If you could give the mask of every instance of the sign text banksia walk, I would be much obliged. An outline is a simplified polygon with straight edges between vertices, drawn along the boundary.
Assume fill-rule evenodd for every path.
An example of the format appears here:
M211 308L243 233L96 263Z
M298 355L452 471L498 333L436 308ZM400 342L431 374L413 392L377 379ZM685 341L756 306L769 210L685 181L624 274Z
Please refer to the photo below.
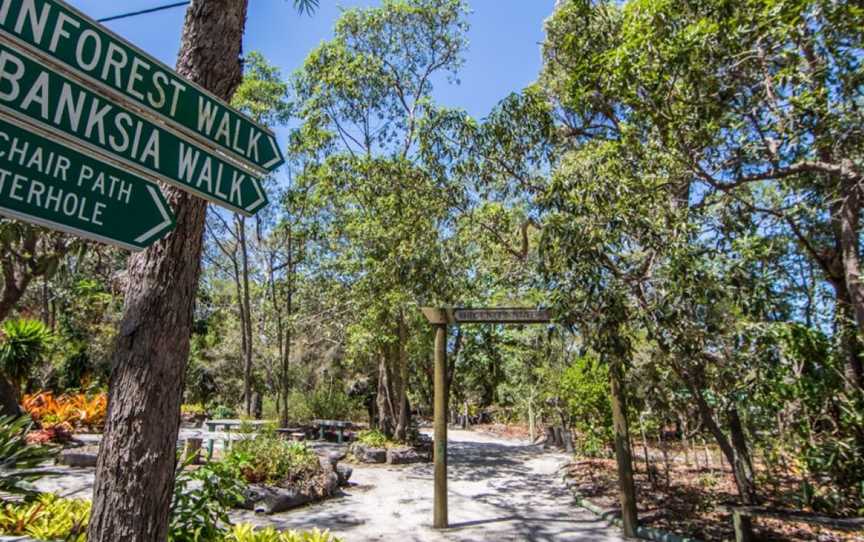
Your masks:
M261 174L272 171L285 161L271 131L238 112L218 98L183 78L167 67L71 7L58 0L0 0L0 35L12 40L17 49L25 48L44 62L64 71L84 85L156 122L164 122L167 128L202 145L215 147L231 159Z
M162 237L174 228L174 218L167 203L156 186L140 178L30 131L11 124L4 115L0 115L0 214L36 223L133 250L143 249Z
M180 137L162 126L110 101L67 77L46 68L31 56L18 51L4 42L0 44L0 109L30 125L63 135L70 142L97 153L111 155L132 171L151 176L242 214L251 215L268 203L260 181L249 172Z

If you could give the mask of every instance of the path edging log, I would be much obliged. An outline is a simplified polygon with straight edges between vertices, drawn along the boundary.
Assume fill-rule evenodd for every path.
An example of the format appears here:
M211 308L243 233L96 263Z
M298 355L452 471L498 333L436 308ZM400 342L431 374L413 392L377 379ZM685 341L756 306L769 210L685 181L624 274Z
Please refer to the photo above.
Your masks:
M636 529L636 534L639 539L655 541L656 542L704 542L699 539L678 535L649 527L639 526ZM618 527L622 527L622 522L620 518L614 517L610 517L609 513L587 499L583 498L577 491L570 489L576 500L577 505L587 510L601 518Z

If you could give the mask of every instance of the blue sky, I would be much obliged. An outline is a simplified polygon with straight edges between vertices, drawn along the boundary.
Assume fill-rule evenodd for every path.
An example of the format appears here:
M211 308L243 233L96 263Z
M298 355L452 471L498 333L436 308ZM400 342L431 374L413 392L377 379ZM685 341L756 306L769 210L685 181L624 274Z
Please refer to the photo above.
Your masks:
M435 91L436 100L442 105L465 108L472 116L483 117L502 98L511 92L520 90L535 80L540 68L540 43L543 38L543 20L551 14L555 0L468 0L473 12L470 17L470 47L458 86L439 84ZM290 0L251 0L244 49L260 51L287 76L301 65L307 53L320 42L332 36L332 29L342 7L378 5L379 0L321 0L321 8L313 16L301 16L295 12ZM174 65L185 8L176 9L105 23L112 30L169 65ZM122 2L99 0L67 0L94 19L169 3L173 0L126 0Z

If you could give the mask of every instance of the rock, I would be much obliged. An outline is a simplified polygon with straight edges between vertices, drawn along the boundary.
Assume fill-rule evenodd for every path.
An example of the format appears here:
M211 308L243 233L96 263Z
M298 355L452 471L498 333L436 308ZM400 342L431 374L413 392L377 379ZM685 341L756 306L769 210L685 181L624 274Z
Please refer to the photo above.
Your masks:
M345 459L346 453L336 451L338 452L330 452L327 457L330 464L335 468L337 464L341 461Z
M338 489L340 485L338 472L335 469L325 474L326 478L325 477L324 492L323 490L324 496L330 496L334 494Z
M336 468L336 473L339 479L339 485L344 486L348 485L349 480L353 473L353 469L351 467L344 465L338 465Z
M249 485L246 490L244 503L242 504L242 508L255 511L255 513L264 514L275 514L310 503L315 499L312 496L303 494L293 490L276 487L256 485Z
M57 458L56 463L76 468L96 467L98 454L98 447L79 447L81 448L66 449L61 452Z
M392 465L407 464L414 463L425 462L425 457L417 452L418 451L411 447L401 447L397 448L391 448L386 451L386 462Z
M378 448L368 447L356 443L350 447L350 451L357 460L362 463L385 463L387 458L387 450L383 448Z
M360 461L367 463L382 463L386 462L387 453L386 449L382 448L363 448L363 454Z

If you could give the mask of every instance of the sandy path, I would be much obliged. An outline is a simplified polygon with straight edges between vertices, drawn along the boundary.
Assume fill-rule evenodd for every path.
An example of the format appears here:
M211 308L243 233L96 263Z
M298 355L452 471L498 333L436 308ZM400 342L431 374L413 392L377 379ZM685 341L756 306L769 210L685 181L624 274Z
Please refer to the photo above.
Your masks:
M352 485L340 497L281 514L265 517L241 511L231 515L234 520L272 526L282 529L328 529L348 542L381 541L403 542L418 541L496 541L622 541L618 530L584 510L577 508L557 473L568 458L561 454L545 452L538 447L468 431L450 430L449 435L449 516L451 528L443 532L431 529L433 484L431 463L398 467L353 465ZM39 481L40 490L89 499L92 491L94 469L67 469L63 476ZM331 450L345 447L313 442L314 447Z
M356 466L351 480L355 485L346 489L343 496L304 508L268 517L243 514L238 519L285 529L327 528L348 542L377 541L601 541L623 541L618 531L589 513L576 507L557 474L559 467L568 460L564 455L544 452L538 447L467 431L450 431L449 503L450 529L441 532L431 529L432 505L432 464L397 467L377 467Z

